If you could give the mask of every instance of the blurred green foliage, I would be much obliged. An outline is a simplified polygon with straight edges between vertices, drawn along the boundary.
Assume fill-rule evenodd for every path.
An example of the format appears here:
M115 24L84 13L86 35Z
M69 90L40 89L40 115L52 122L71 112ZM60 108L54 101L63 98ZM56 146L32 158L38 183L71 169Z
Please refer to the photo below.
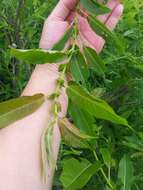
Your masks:
M31 73L32 69L29 65L23 64L15 59L11 59L8 46L12 46L23 49L26 48L38 48L39 41L43 23L45 19L49 14L52 9L58 0L2 0L0 4L0 100L3 100L18 96L24 87Z

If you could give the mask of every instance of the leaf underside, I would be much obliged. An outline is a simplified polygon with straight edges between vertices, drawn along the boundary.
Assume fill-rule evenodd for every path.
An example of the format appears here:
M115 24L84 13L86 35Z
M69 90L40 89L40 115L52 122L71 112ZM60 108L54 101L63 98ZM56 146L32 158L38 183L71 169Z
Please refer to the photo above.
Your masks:
M39 49L32 49L28 50L16 49L12 48L11 51L11 56L12 56L22 61L25 61L31 64L40 64L51 63L55 63L65 60L67 56L66 57L66 52L58 51L50 51Z
M0 103L0 128L3 128L9 125L10 124L14 123L14 122L23 118L33 113L34 112L44 103L45 99L45 98L43 94L37 94L33 96L25 96L18 98L10 100Z

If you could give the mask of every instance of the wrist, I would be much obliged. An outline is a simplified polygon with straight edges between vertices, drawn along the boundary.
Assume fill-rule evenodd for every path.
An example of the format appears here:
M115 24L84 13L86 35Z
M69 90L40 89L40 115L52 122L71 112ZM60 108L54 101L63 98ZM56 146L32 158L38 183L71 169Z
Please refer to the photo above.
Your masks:
M34 70L28 83L22 94L22 96L30 96L38 93L42 93L46 96L50 95L55 91L57 83L57 79L59 78L59 73L58 68L59 70L59 64L39 64L41 65L36 65L35 70ZM68 99L65 91L65 87L64 89L63 87L62 92L59 98L59 101L61 105L61 112L60 116L65 116L65 115L67 111ZM49 102L51 101L50 99Z
M56 81L59 75L58 68L59 67L58 64L39 64L38 66L37 64L31 76L29 81L22 94L23 95L32 95L38 93L42 93L46 95L47 96L48 94L53 92L56 86Z

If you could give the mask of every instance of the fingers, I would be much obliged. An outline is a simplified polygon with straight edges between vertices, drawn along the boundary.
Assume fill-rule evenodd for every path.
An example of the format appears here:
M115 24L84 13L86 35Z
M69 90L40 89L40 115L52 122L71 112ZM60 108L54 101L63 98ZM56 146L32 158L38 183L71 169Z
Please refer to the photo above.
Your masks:
M86 42L86 44L88 43L98 52L100 52L101 48L102 46L103 48L104 42L103 38L98 35L93 31L88 22L87 19L79 15L78 14L78 19L79 27L80 35L82 39L82 41Z
M112 13L112 12L119 3L119 0L109 0L107 4L107 7L111 9L111 13L106 14L97 16L98 20L99 20L104 23L106 22Z
M94 48L97 52L98 53L100 53L103 48L104 44L105 44L105 40L100 36L95 33L90 26L86 19L80 16L79 15L78 21L79 19L79 28L82 38L84 38L83 42L86 41L90 44L89 46ZM105 22L106 26L111 30L113 30L116 26L123 12L123 5L121 4L116 0L110 0L108 4L108 7L109 5L110 9L113 9L112 13L104 15L102 15L101 17L97 17L103 22Z
M49 19L51 18L53 20L60 20L64 21L67 17L69 15L70 11L74 9L78 1L79 0L60 0L56 7L55 8L52 12L50 16L49 15Z
M46 49L50 49L53 45L59 41L69 26L69 20L73 20L74 14L74 13L69 16L69 13L71 13L71 10L75 7L78 0L60 0L58 4L50 16L45 22L40 43L40 48ZM79 30L81 35L84 42L88 42L85 44L89 44L94 48L95 48L98 53L101 51L103 47L105 42L103 38L94 33L94 32L91 28L86 19L81 16L78 15L79 25ZM98 16L98 19L106 24L107 27L111 30L113 30L117 24L121 15L122 15L123 9L123 5L119 4L119 0L109 0L108 4L106 5L113 11L109 14L107 14ZM67 23L67 19L68 17L68 21Z
M117 6L116 7L106 22L106 26L111 30L113 30L116 26L118 24L119 20L122 15L123 11L124 8L122 4L120 4Z
M86 38L82 36L82 33L79 38L79 41L81 45L80 46L81 52L83 49L83 45L87 47L89 47L96 50L97 53L100 53L105 43L105 40L101 37L97 35L96 42L97 43L91 43L85 39ZM81 42L82 40L82 44Z

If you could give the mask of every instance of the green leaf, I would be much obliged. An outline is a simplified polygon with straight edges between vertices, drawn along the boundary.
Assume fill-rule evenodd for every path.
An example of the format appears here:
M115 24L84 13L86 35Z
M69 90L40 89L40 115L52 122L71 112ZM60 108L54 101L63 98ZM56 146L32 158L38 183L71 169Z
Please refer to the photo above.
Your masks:
M136 149L135 150L143 152L143 143L141 139L136 136L131 136L129 137L125 137L125 141L124 139L123 144L124 145L132 149Z
M54 45L52 49L53 50L59 50L57 51L63 50L67 42L71 36L73 31L73 29L71 26L65 33L59 42Z
M143 141L143 132L138 132L138 134L141 140Z
M73 78L74 76L75 81L79 83L82 82L83 85L86 86L86 82L89 76L89 74L88 67L82 54L79 49L79 48L76 47L76 51L75 52L77 53L74 53L70 61L70 68Z
M67 118L63 118L65 119L60 119L58 120L58 124L61 134L62 137L67 145L77 148L90 148L89 144L88 143L89 140L94 139L94 137L92 137L83 133L81 133L79 129L74 126L74 125L69 122Z
M118 176L118 177L122 184L122 190L130 190L131 188L134 176L133 175L133 165L129 157L130 156L124 155L120 161L119 165Z
M34 112L44 103L45 99L44 95L42 94L37 94L33 96L25 96L18 98L10 100L0 103L0 128L3 128L14 122L23 118L33 113Z
M53 126L51 125L52 126L48 126L47 133L45 135L45 143L47 155L48 162L50 169L55 170L56 166L56 161L53 148L52 144L53 140Z
M109 8L102 4L97 2L96 0L80 0L81 4L85 9L86 10L90 13L97 15L102 14L109 13L111 10Z
M90 25L94 31L98 34L102 36L106 39L110 41L115 44L119 52L122 53L124 52L123 45L121 41L120 39L119 41L119 39L114 32L110 31L103 23L98 20L97 19L94 15L89 15L89 21Z
M96 162L95 164L90 163L88 160L84 159L83 159L80 161L77 160L73 158L66 160L64 160L63 167L63 171L61 176L60 179L63 185L65 190L74 190L83 188L94 174L95 174L99 171L102 166L100 162Z
M31 64L39 64L52 63L56 63L64 60L65 58L66 60L66 52L58 51L51 51L39 49L32 49L28 50L16 49L12 48L11 51L11 56L16 57L16 58L21 60L24 61L29 62Z
M102 157L106 166L109 167L111 167L112 160L111 155L108 149L106 148L101 148L100 151L102 155Z
M93 135L97 132L98 128L95 123L95 118L86 111L81 109L73 103L71 102L69 106L69 113L75 124L79 129L87 134L92 135Z
M52 144L53 140L53 128L54 130L52 122L52 120L46 127L43 132L42 136L41 137L41 172L43 180L43 183L47 184L48 182L49 174L48 176L49 169L52 171L54 171L56 167L56 161L54 153Z
M94 97L91 95L84 89L80 86L74 83L70 83L67 89L67 93L69 97L75 105L76 105L81 109L85 110L86 111L90 114L96 117L97 118L104 119L115 123L120 124L127 126L129 126L127 120L123 118L116 114L112 108L103 100L99 98L95 97Z
M95 50L89 47L85 47L84 49L84 53L86 58L86 61L90 68L92 69L100 76L104 75L104 73L106 69L105 65L103 61L100 57L96 52Z

